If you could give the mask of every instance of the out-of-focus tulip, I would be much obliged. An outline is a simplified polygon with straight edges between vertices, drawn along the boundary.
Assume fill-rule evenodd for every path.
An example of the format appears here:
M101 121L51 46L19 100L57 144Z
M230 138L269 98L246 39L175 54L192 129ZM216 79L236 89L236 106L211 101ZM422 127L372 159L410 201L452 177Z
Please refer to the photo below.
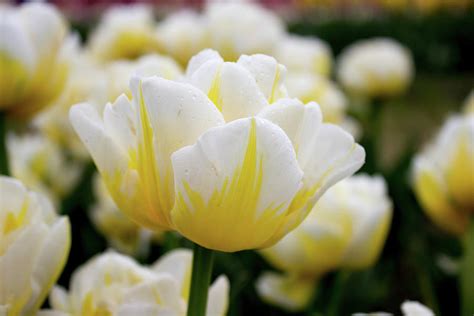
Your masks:
M53 6L43 3L29 3L16 8L5 6L0 7L0 111L6 111L14 115L24 117L30 116L53 101L62 90L67 77L69 56L72 42L66 39L67 31L66 24L59 12Z
M52 205L43 195L27 190L21 182L13 178L0 176L0 313L7 316L28 315L34 315L43 302L52 286L60 275L68 256L70 244L70 227L69 220L65 217L58 217L55 213Z
M167 254L150 267L141 266L129 257L109 251L93 258L73 273L70 283L69 292L60 287L55 287L50 296L50 304L53 310L42 312L48 315L65 315L69 316L92 315L112 315L116 316L139 315L171 315L182 316L186 315L186 310L191 271L192 255L191 250L177 249ZM223 316L227 313L229 284L226 276L221 276L214 282L209 291L207 316Z
M101 108L108 99L107 90L109 85L108 80L102 69L83 54L77 49L74 59L71 64L69 77L65 86L59 97L46 109L37 115L34 120L34 126L40 130L44 135L64 149L75 158L82 160L90 159L88 153L74 131L68 118L69 109L74 104L81 102L87 102Z
M405 316L435 316L435 314L428 308L422 304L418 302L414 301L407 301L402 304L401 309L404 315Z
M414 158L413 178L414 190L423 208L430 218L440 227L453 234L461 234L466 230L469 219L474 212L474 114L468 114L450 117L444 125L434 141L422 152Z
M235 61L243 54L254 54L258 53L271 54L279 41L282 39L285 33L284 25L277 15L256 4L248 2L229 2L225 3L221 2L210 1L204 12L204 17L208 23L210 40L210 47L217 50L227 61Z
M285 65L290 73L299 72L318 74L324 76L329 76L332 68L332 54L329 46L320 39L312 37L305 37L293 35L288 35L279 42L275 49L273 55L279 62Z
M147 252L152 240L159 240L163 234L158 231L153 232L147 229L141 227L123 214L117 207L107 190L101 178L97 175L94 179L94 189L96 201L92 208L91 218L94 224L97 228L107 239L110 245L120 251L130 255L137 255Z
M316 74L300 72L298 73L290 73L287 76L285 82L288 92L291 97L295 97L306 103L313 101L317 102L321 107L323 113L324 121L330 123L341 124L344 120L346 116L347 104L347 100L344 94L337 86L337 85L326 78Z
M91 34L91 38L88 45L91 55L100 62L107 62L118 59L134 59L144 54L157 50L157 45L154 33L154 21L153 14L150 7L143 5L137 4L135 5L129 5L115 6L106 11L95 31Z
M12 133L8 135L7 142L8 153L11 164L11 171L13 176L21 181L29 187L46 195L56 204L75 187L80 178L82 170L82 164L69 159L57 144L41 134L31 134L17 135Z
M337 72L338 80L349 92L368 97L388 97L398 95L404 92L411 82L414 73L412 57L409 51L399 43L391 39L385 38L376 38L357 42L348 47L342 52L338 62Z
M145 55L134 61L127 61L121 60L110 63L106 68L106 73L108 85L108 100L114 100L122 94L125 93L127 97L132 98L132 93L129 87L130 79L133 75L142 76L156 76L171 80L178 80L183 74L181 67L173 59L169 57L156 54L152 54L148 55Z
M272 247L261 250L261 254L274 266L284 271L284 275L279 275L275 273L266 273L257 281L257 288L261 296L266 300L274 304L280 305L288 309L296 310L304 308L314 291L314 282L324 274L337 268L362 269L374 264L380 253L388 233L392 214L392 205L387 193L385 181L377 176L357 175L341 181L328 190L321 198L308 216L301 225Z
M172 56L183 65L186 65L190 58L202 50L209 46L209 36L207 24L205 18L201 15L192 11L183 11L169 16L159 23L156 32L157 40L162 51Z
M191 61L187 71L191 82L198 85L207 94L190 84L171 81L160 78L135 78L131 83L133 98L130 102L124 95L105 107L103 119L92 106L84 104L73 107L70 116L76 130L88 148L118 207L140 224L151 229L161 228L174 229L189 239L204 247L228 252L271 246L301 222L327 188L356 171L364 163L365 153L362 147L355 143L353 137L336 126L322 123L322 115L316 103L305 105L295 99L280 99L270 107L269 102L279 89L278 73L281 68L273 58L264 55L244 56L236 63L224 63L213 51L205 51Z
M429 308L418 302L414 301L406 301L402 304L401 308L403 315L404 316L435 316L435 315ZM373 313L356 313L351 316L392 316L392 314L384 312L375 312Z

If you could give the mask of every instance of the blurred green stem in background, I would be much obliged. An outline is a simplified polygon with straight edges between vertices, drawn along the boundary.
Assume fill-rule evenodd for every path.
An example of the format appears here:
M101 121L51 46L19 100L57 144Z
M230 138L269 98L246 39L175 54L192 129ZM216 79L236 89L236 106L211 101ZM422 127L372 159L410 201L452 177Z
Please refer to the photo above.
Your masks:
M340 315L339 309L342 303L343 303L343 299L345 294L345 288L352 272L343 270L338 272L335 278L330 300L329 302L328 309L326 315L329 316L336 316Z
M462 315L474 315L474 220L472 220L469 229L465 235L464 246L464 253L463 258L461 264L461 289L462 311Z
M364 133L366 133L366 137L365 148L367 155L366 167L369 172L372 173L379 171L378 154L379 139L381 138L382 128L382 117L384 104L384 100L375 99L370 103L365 123L365 128Z
M0 113L0 174L3 175L9 175L9 169L8 156L6 143L7 131L7 118L5 113Z
M190 294L188 303L187 316L204 316L206 313L207 300L213 265L214 254L213 250L202 247L197 244L194 244L192 273L191 282Z

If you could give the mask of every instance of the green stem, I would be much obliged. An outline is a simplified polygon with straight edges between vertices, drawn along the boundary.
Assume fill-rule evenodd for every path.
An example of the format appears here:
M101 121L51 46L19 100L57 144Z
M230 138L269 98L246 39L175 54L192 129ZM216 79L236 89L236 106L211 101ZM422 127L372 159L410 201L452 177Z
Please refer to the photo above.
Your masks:
M190 293L188 305L187 316L204 316L206 312L207 299L208 295L208 290L210 282L213 265L214 252L210 250L195 244L194 247L192 272Z
M380 144L379 139L381 138L382 126L381 117L382 119L383 108L384 102L381 100L374 100L370 105L366 114L365 120L364 139L365 139L364 146L366 153L366 160L365 167L367 171L372 173L378 171L378 145Z
M0 174L3 175L9 175L9 169L8 156L6 143L7 129L6 122L7 124L6 114L0 112Z
M336 276L328 308L326 315L331 316L335 316L340 315L339 307L342 303L342 300L344 296L345 288L347 282L350 276L351 272L349 271L339 271Z
M464 246L464 251L463 258L461 264L461 289L462 311L462 315L474 315L474 220L472 220L469 229L465 235Z

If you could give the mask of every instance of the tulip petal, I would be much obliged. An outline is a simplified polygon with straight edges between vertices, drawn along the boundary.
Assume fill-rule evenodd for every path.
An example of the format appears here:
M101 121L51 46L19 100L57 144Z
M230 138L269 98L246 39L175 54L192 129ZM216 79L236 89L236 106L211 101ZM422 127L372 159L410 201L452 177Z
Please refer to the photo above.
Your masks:
M108 134L112 136L116 144L120 146L123 152L129 152L135 148L136 148L136 118L132 104L123 93L113 104L107 104L104 110L104 127Z
M353 184L350 189L358 191L353 193L352 205L348 205L347 211L353 220L353 230L351 239L344 254L342 266L355 269L367 267L375 263L381 251L387 237L392 217L392 203L387 197L387 190L384 180L379 176L371 177L364 175L357 175L343 181L351 181ZM343 184L342 181L337 185Z
M158 261L153 264L152 268L155 272L160 273L166 273L172 275L175 280L177 280L181 287L180 290L182 297L187 298L189 295L189 287L191 278L192 252L186 249L176 249L160 258Z
M62 217L54 223L44 241L42 244L39 255L35 263L32 278L32 286L34 290L37 289L41 291L33 294L34 301L30 301L25 311L26 313L36 311L41 305L47 296L51 288L58 278L66 262L69 252L71 240L70 239L70 223L68 218Z
M66 26L59 13L55 7L51 5L43 3L30 3L21 7L19 12L22 17L22 21L24 21L26 29L28 30L30 37L38 52L40 57L44 57L52 52L57 50L62 40L66 33Z
M256 115L262 109L269 104L261 91L255 79L249 71L241 65L229 62L223 63L219 57L214 55L211 51L204 51L195 62L196 65L202 59L208 58L210 61L204 62L188 77L188 81L195 86L202 90L222 113L227 122L237 119ZM193 64L191 68L196 68Z
M194 145L183 148L173 154L172 161L175 174L176 198L175 206L172 212L172 221L179 232L189 239L205 247L229 252L260 247L282 223L289 202L294 196L301 184L302 173L297 164L291 142L281 129L268 121L257 118L249 118L237 120L222 127L212 129L199 138L198 142Z
M210 49L205 49L197 54L191 58L188 64L186 71L186 76L190 78L198 69L206 63L211 61L216 62L219 64L223 63L224 61L217 51Z
M150 216L158 216L157 222L161 222L164 227L170 227L169 214L174 202L173 179L170 157L173 152L182 147L194 143L200 134L212 127L218 126L224 123L222 116L219 112L202 92L189 84L179 83L156 77L142 79L136 78L132 79L131 86L138 111L138 136L136 169L140 178L141 191L146 195Z
M320 111L316 103L310 103L305 105L294 99L282 99L262 111L259 116L269 120L283 128L292 141L297 153L298 164L304 172L304 185L298 193L291 205L287 222L282 228L269 242L268 246L275 242L298 225L306 216L319 198L331 185L355 172L363 165L365 158L365 151L360 145L356 144L352 136L336 125L322 123Z
M290 311L295 311L304 309L312 297L315 290L315 286L312 280L299 279L288 275L281 275L271 272L266 272L258 278L256 286L257 292L262 298L264 300L272 304L280 306Z
M228 303L229 291L229 283L228 279L224 276L220 276L211 286L209 290L207 305L206 316L224 316L227 312L229 301Z
M120 307L117 312L116 316L154 316L158 315L163 316L180 316L181 314L174 310L168 308L164 308L155 304L125 304Z
M448 192L447 187L443 180L442 176L438 167L425 158L421 156L415 159L414 176L414 188L418 198L425 211L438 226L443 228L452 233L457 234L462 234L465 230L469 222L469 213L456 209L452 204Z
M112 136L107 133L105 126L96 109L91 104L83 103L72 107L70 111L70 120L74 128L89 151L95 163L102 174L113 174L125 172L128 164L126 155L115 142Z
M286 68L277 62L275 58L265 55L257 54L249 56L247 55L242 55L237 62L237 64L241 65L251 73L255 79L260 89L263 93L269 103L273 103L276 100L286 95L286 89L283 84L286 72Z

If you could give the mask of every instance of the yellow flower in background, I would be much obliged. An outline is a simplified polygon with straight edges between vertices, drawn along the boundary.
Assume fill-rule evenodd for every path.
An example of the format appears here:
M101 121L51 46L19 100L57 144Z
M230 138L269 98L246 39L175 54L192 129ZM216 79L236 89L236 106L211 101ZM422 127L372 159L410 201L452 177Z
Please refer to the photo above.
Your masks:
M164 233L157 231L153 232L147 229L141 227L132 221L119 210L111 197L105 185L100 177L96 174L93 184L96 202L92 207L90 216L92 221L95 226L105 237L110 245L121 252L131 255L139 255L142 253L147 253L151 242L160 240Z
M93 58L101 62L108 62L119 59L134 59L140 56L157 50L157 45L154 33L155 24L152 10L150 7L140 4L128 5L114 6L107 10L101 19L99 24L92 34L87 46Z
M43 311L38 315L60 316L105 315L127 316L132 315L171 315L182 316L186 315L188 292L191 274L192 254L190 250L176 249L166 254L150 267L141 266L131 258L111 251L95 256L74 272L70 280L69 292L59 286L54 288L50 296L50 304L53 310ZM225 276L220 276L212 285L209 290L207 316L223 316L227 313L228 302L229 282Z
M315 37L306 37L295 35L288 35L279 41L274 50L273 55L279 62L285 65L290 73L296 72L300 72L316 74L327 77L331 74L333 59L329 45L323 41Z
M210 43L210 47L216 50L223 56L226 61L236 61L243 54L254 54L258 53L271 54L279 41L283 38L285 31L284 24L276 14L254 3L248 2L222 2L210 1L206 7L203 14L209 29Z
M432 143L414 158L413 171L413 183L415 192L419 201L427 214L438 226L451 233L462 234L465 230L474 211L474 114L468 114L450 117Z
M181 11L168 16L157 25L156 32L157 40L162 51L172 56L183 65L186 65L191 57L199 52L209 46L209 30L207 26L206 20L202 15L192 11Z
M135 78L131 81L132 101L123 96L105 107L102 118L93 106L84 104L73 107L70 114L72 123L91 154L117 206L139 224L152 229L173 229L203 247L229 252L270 246L298 225L327 188L356 171L364 162L365 152L348 133L336 126L322 123L322 115L316 103L305 105L295 99L280 99L271 106L270 102L281 89L278 75L282 68L273 58L264 55L242 56L238 63L224 63L215 52L205 51L192 59L187 70L187 78L201 89L187 83L171 81L156 77Z
M69 57L74 40L67 40L67 27L63 18L55 8L47 3L26 3L16 8L5 6L0 6L0 59L0 111L6 111L13 115L24 117L30 116L53 101L61 92L67 78Z
M45 194L56 206L74 188L80 179L83 169L82 164L68 158L66 154L57 143L41 134L28 133L20 135L12 133L7 136L7 148L9 159L11 163L11 172L14 177L20 180L30 188Z
M0 176L0 314L8 316L25 315L34 315L42 304L52 286L58 278L65 264L70 249L70 223L66 217L58 217L51 204L43 195L30 191L19 181L11 177Z
M392 204L388 196L384 179L378 176L356 175L341 181L328 190L319 200L311 212L301 225L272 247L260 250L261 254L274 266L284 272L284 274L266 273L257 281L257 289L262 298L269 302L291 310L301 310L307 305L315 289L315 283L322 275L337 268L356 269L363 269L375 264L387 237L392 215Z
M107 91L108 100L114 100L122 94L125 93L130 98L132 97L132 93L129 87L131 77L135 75L142 76L156 76L171 80L177 80L183 76L183 71L176 61L169 57L156 54L152 54L148 55L145 55L133 61L122 60L109 63L105 68L105 71L107 79Z
M387 97L399 95L407 89L413 78L414 74L414 69L412 57L409 51L399 43L392 39L386 38L375 38L357 42L344 49L338 59L337 72L338 80L345 89L352 93L368 97Z

